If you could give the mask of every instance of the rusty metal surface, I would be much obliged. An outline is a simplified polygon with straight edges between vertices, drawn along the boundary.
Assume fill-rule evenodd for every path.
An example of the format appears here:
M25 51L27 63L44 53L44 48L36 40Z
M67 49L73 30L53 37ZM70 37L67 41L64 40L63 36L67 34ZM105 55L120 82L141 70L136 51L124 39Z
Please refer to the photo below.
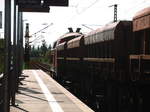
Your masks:
M80 36L80 37L75 38L69 41L68 40L67 47L68 48L75 48L80 46L80 42L83 37L84 36Z
M71 40L72 39L80 36L83 35L83 34L75 32L71 32L73 33L67 33L63 35L60 37L59 38L57 41L57 44L55 45L59 45L59 44L64 42L67 41Z
M67 33L60 37L60 39L67 38L67 37L76 36L77 37L83 35L81 33L73 32L71 33Z
M65 48L65 43L67 42L64 42L60 44L57 46L57 49L58 51L66 49Z
M123 37L124 33L123 35L123 32L127 32L123 29L128 27L128 30L131 29L132 25L131 26L131 21L117 21L119 22L109 24L103 27L91 32L85 36L84 40L84 44L87 45L88 45L92 44L106 41L117 40L117 39Z
M134 20L133 21L133 31L137 31L146 29L150 28L150 15L145 16Z
M150 15L150 7L146 7L148 8L144 8L144 9L137 12L133 18L133 19L137 19L147 15Z
M150 7L146 8L138 12L137 13L134 17L133 20L133 31L137 31L142 30L149 28L150 28Z
M139 55L130 55L129 58L132 59L139 59L137 60L141 59L146 60L150 60L150 55L145 55L141 54Z
M109 24L103 27L91 32L85 36L85 45L96 43L109 40L113 40L114 39L114 35L116 28L120 22L116 22L116 23Z

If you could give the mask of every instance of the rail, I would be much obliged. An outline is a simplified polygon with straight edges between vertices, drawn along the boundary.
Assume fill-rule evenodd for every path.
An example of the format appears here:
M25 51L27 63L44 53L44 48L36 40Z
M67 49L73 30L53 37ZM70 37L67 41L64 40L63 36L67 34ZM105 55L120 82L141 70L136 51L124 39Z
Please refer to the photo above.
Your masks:
M46 72L50 72L51 71L50 66L50 65L39 62L35 62L35 60L33 63L33 60L30 64L31 68L36 69L40 69Z

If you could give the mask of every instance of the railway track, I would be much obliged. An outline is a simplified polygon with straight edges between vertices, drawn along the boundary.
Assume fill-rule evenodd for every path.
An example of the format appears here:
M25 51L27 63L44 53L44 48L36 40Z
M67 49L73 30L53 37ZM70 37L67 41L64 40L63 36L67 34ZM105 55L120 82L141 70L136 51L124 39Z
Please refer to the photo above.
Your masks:
M31 63L30 61L30 67L33 69L40 69L48 73L50 73L50 65L39 62L32 61Z
M88 102L84 99L81 98L84 96L79 95L76 90L77 89L72 89L75 87L71 84L73 83L67 82L63 83L57 82L60 84L69 91L77 97L82 101L92 108L94 109L95 108L91 106L93 106L93 104L89 104L89 102ZM42 62L37 62L33 61L31 62L30 63L30 67L33 69L40 69L47 73L51 76L52 76L50 68L50 65L41 63Z

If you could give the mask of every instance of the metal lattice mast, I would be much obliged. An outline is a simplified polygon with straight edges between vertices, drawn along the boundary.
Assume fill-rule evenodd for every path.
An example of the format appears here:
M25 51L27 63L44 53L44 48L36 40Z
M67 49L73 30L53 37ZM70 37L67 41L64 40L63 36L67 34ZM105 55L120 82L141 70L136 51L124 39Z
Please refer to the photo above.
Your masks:
M117 4L115 4L114 7L114 22L117 22Z
M114 7L114 22L117 22L117 8L118 4L115 4L108 7Z
M26 27L25 38L25 59L24 60L28 68L29 60L30 62L29 53L30 48L29 43L29 37L30 39L29 32L29 23L26 23Z

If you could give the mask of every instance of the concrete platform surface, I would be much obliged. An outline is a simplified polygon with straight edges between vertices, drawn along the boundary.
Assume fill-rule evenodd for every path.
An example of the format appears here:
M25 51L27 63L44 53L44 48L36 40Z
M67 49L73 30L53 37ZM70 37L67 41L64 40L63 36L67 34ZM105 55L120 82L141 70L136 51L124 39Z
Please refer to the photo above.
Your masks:
M41 70L24 70L23 73L27 76L23 82L23 85L19 86L19 92L16 96L16 103L19 105L15 107L13 107L11 106L10 112L95 112L92 110L78 99L54 80L47 74Z

